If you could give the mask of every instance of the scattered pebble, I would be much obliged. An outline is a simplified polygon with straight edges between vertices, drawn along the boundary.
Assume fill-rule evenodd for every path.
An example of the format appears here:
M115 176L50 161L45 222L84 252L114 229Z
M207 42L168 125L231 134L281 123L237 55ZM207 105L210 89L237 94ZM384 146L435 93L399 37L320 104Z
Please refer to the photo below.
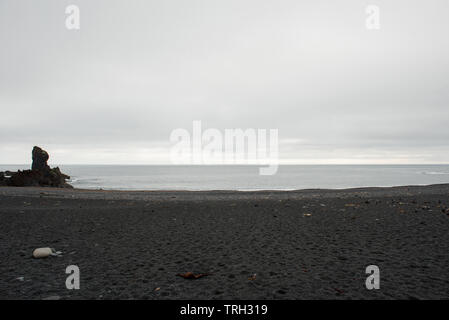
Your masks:
M53 252L51 248L38 248L33 251L33 257L37 259L40 258L45 258L51 256L51 255Z
M248 279L248 280L252 281L256 280L257 274L255 274L251 275Z
M33 257L37 259L41 258L45 258L51 256L53 256L58 257L62 255L62 252L60 251L56 251L55 249L46 247L48 248L38 248L33 251Z
M210 275L207 273L194 274L193 272L185 272L187 273L177 274L177 276L183 277L185 279L198 279Z

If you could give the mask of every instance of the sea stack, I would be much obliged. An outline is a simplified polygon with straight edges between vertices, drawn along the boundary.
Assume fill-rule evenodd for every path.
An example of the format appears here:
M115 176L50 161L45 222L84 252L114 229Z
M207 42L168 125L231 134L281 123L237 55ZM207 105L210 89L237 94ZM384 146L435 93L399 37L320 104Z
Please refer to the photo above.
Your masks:
M50 170L50 168L47 163L49 156L47 152L39 147L35 146L34 147L32 151L32 165L31 169L34 170L38 170L44 172L46 172Z
M47 164L50 155L44 150L39 147L35 146L32 151L32 161L31 170L20 171L11 173L10 176L0 172L0 185L15 186L19 187L28 186L46 187L67 188L74 188L65 181L71 178L70 177L62 173L58 167L52 168Z

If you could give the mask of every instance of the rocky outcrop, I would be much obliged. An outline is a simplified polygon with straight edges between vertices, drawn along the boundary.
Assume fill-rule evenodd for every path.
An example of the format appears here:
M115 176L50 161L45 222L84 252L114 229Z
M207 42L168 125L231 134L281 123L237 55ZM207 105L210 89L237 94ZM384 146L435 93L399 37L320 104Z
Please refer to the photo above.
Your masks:
M10 172L6 173L0 172L0 186L2 185L22 187L27 186L67 188L74 188L65 181L71 178L70 177L62 173L58 167L50 168L47 163L49 156L46 151L38 147L34 147L32 153L32 169L14 172Z
M39 147L35 146L32 151L32 165L31 169L33 170L37 170L42 172L46 172L50 170L50 168L47 163L49 156L47 152Z
M0 172L0 186L6 186L7 184L7 179L6 181L7 177L6 179L5 174L4 172Z

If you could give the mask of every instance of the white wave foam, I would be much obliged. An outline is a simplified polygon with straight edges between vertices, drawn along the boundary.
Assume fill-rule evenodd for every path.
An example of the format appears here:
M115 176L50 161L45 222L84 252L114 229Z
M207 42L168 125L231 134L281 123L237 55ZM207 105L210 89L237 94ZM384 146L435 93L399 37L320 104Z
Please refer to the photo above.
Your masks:
M426 172L421 172L421 174L430 175L449 175L449 172L433 171L428 171Z

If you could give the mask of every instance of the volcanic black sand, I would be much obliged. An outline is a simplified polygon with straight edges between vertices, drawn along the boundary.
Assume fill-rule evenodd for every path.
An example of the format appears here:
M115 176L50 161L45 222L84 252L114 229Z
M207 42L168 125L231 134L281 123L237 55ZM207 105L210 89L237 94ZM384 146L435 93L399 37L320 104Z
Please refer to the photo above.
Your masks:
M72 299L357 299L449 299L449 184L421 187L374 188L341 190L311 190L284 192L237 192L221 191L199 192L123 192L0 187L0 299L38 299L49 298ZM376 264L380 269L380 290L366 290L365 267ZM65 286L68 265L77 265L80 270L80 290L68 290ZM39 247L51 247L63 252L61 257L32 259L32 251ZM176 274L189 272L210 274L197 280L186 280Z

